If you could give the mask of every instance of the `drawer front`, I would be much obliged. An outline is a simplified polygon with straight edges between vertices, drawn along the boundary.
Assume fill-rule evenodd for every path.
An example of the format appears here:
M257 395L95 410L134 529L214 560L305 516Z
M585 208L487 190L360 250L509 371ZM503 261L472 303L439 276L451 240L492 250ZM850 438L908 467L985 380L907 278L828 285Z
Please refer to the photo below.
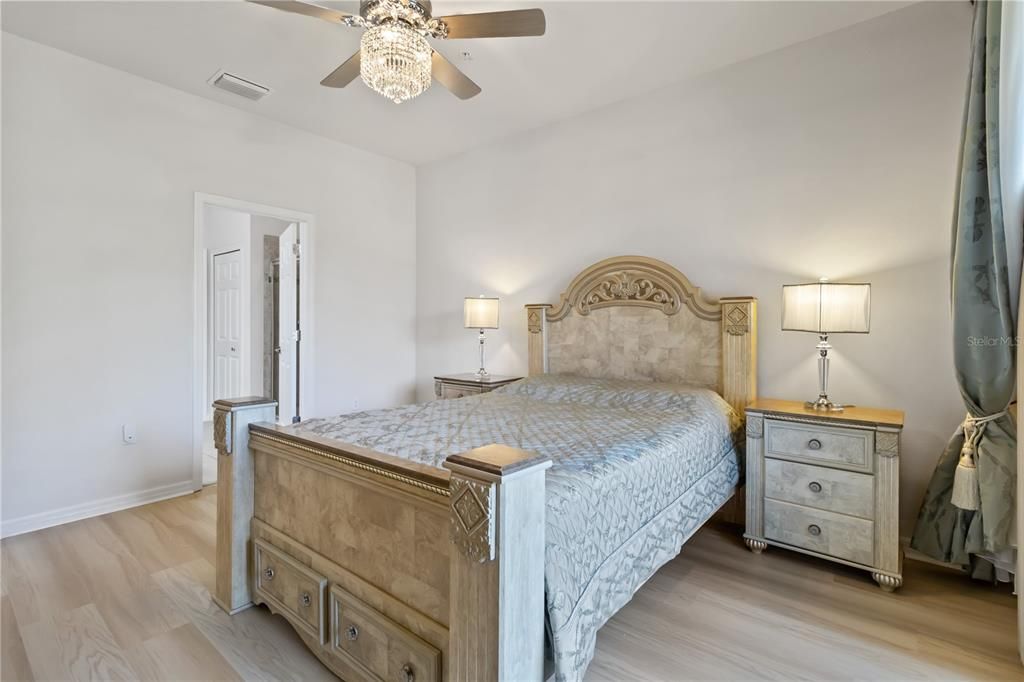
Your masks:
M254 543L255 561L255 587L259 597L301 629L314 636L322 644L326 642L324 622L324 604L326 589L326 578L318 574L262 540L257 539Z
M330 587L331 639L330 652L367 671L373 676L387 682L435 682L441 678L441 654L439 650L336 585Z
M764 490L765 497L824 510L832 511L871 520L874 516L874 479L872 475L775 459L765 459Z
M869 566L874 564L874 522L867 520L773 500L765 499L764 528L765 538L826 555Z
M447 384L442 384L441 397L445 399L460 398L471 395L477 395L482 391L478 388Z
M870 430L794 423L766 419L764 436L766 456L776 457L812 463L821 463L857 471L871 472L873 468L874 432Z

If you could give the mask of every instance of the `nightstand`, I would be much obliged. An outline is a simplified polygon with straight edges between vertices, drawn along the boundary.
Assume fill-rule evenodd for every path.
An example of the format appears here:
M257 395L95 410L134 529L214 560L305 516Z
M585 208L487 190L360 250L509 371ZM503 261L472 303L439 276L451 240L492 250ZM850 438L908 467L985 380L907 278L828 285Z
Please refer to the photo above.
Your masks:
M891 592L902 585L902 555L899 542L899 445L904 416L901 411L851 407L839 412L822 412L806 408L803 403L760 398L746 408L746 522L745 543L755 554L764 551L769 544L867 570L882 589Z
M519 380L523 377L490 375L481 379L474 373L455 374L435 376L435 395L439 398L457 398L489 392L497 388Z

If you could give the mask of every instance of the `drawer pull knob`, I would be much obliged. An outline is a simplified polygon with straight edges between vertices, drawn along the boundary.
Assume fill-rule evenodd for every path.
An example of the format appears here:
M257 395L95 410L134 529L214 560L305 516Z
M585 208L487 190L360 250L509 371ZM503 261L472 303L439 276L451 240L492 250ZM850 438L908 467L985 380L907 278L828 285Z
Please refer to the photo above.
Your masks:
M415 675L411 665L405 664L401 670L402 674L402 678L403 682L415 682Z
M808 532L813 536L819 536L821 533L821 529L817 524L812 524L808 526Z
M274 569L271 567L267 567L263 573L265 580L270 581L274 579L275 573Z
M820 450L822 446L821 440L814 438L808 441L808 448L811 450Z
M301 601L302 605L307 607L311 605L312 601L311 596L308 592L303 592L301 595Z
M820 483L816 481L813 481L809 483L808 487L811 491L815 493L819 493L822 491L822 487Z
M357 627L353 624L347 628L346 633L347 638L351 641L357 640L359 635L359 631Z

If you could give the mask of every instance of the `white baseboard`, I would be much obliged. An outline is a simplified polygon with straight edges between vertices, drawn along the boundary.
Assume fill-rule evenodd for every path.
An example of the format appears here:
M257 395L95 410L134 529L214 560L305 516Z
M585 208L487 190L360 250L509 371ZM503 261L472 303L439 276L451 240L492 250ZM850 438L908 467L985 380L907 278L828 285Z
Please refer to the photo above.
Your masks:
M0 537L5 538L117 511L183 495L193 493L193 484L190 480L182 482L66 507L12 519L4 519L0 525Z

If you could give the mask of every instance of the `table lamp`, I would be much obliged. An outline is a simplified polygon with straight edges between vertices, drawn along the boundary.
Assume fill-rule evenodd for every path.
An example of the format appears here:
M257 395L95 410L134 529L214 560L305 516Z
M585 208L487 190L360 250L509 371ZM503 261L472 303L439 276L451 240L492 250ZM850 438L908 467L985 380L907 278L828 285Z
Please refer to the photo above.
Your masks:
M843 406L832 402L827 395L829 364L828 351L832 348L828 340L829 334L840 333L868 333L870 322L870 283L833 283L823 278L818 283L783 285L782 318L782 330L812 332L819 335L819 342L816 347L819 378L819 395L817 400L805 402L806 407L824 411L841 411Z
M497 329L499 316L499 298L481 296L477 297L466 297L464 303L464 327L468 329L479 329L480 368L476 374L477 379L486 379L489 375L484 366L485 329Z

